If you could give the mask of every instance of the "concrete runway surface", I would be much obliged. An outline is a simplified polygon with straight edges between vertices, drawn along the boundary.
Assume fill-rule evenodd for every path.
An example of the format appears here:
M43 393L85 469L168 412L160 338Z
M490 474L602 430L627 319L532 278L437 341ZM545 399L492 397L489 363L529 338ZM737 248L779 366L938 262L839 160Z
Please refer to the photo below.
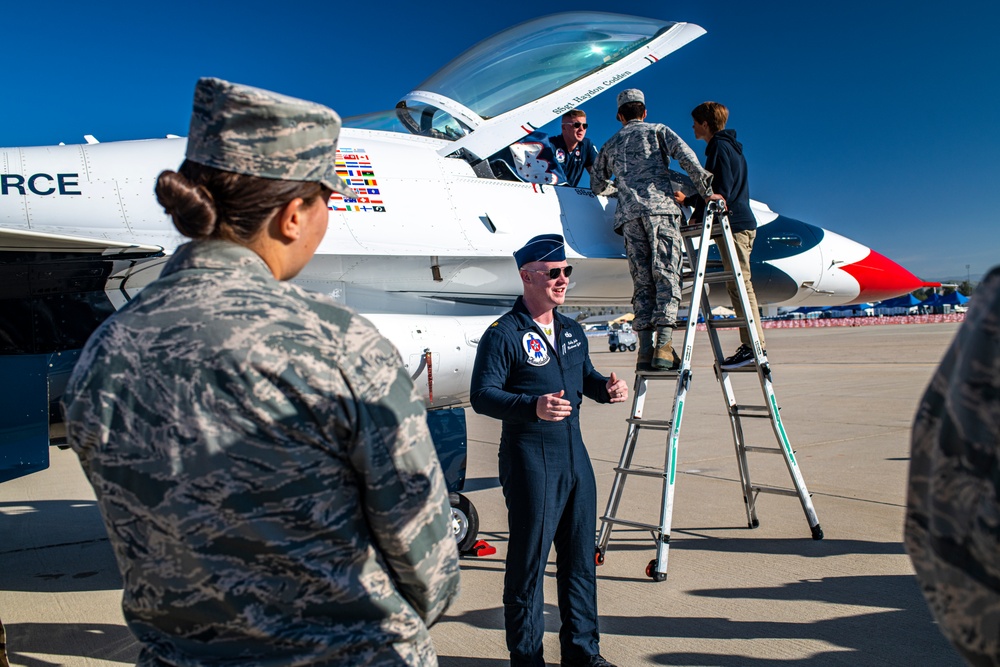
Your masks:
M713 376L707 336L699 332L694 358L694 375L680 439L675 505L667 581L655 584L643 571L655 552L650 533L626 528L614 532L605 563L598 570L603 655L617 665L761 666L765 665L866 666L963 665L939 631L924 602L902 543L910 428L919 398L959 325L955 323L874 327L766 331L781 414L826 537L814 542L797 498L762 494L757 503L760 528L748 530L731 435L720 390ZM0 615L6 627L11 664L24 667L118 665L133 664L139 650L121 618L120 580L91 490L72 452L53 449L50 469L0 486ZM462 596L432 631L442 667L492 667L507 664L501 598L507 533L505 511L497 474L498 422L469 413L469 464L466 494L479 510L482 537L498 548L496 556L462 560ZM583 430L597 476L599 516L604 511L624 437L630 404L601 406L588 401L583 407ZM658 522L660 482L631 476L626 484L620 516L650 523ZM551 665L559 662L553 554L546 577L546 658ZM611 353L599 337L591 340L594 365L606 374L613 370L631 382L634 353ZM758 455L750 460L754 483L791 486L781 457ZM669 418L673 382L656 384L646 399L646 418ZM662 468L666 437L643 434L635 461ZM740 402L755 403L760 391L754 374L733 376ZM766 420L756 420L748 442L773 445L773 438ZM722 332L727 353L738 345L735 331Z

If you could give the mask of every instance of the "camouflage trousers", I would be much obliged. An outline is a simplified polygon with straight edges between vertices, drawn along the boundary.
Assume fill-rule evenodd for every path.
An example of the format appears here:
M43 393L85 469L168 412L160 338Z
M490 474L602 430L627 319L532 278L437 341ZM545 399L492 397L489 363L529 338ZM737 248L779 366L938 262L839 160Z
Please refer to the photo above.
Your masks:
M675 325L681 293L681 280L680 273L683 250L683 243L679 231L680 215L644 215L625 222L622 228L630 272L634 288L632 302L635 318L632 324L634 330L647 330L662 326L671 326Z

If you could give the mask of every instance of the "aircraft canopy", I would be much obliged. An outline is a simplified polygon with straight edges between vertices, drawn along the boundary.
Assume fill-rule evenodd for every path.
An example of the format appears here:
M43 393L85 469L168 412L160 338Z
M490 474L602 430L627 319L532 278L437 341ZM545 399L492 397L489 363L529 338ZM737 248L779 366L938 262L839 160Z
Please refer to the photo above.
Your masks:
M345 119L344 126L368 129L401 131L455 141L474 130L486 120L528 104L618 62L674 26L674 22L602 12L566 12L530 20L501 32L473 46L450 62L402 99L395 110L395 118L385 112Z

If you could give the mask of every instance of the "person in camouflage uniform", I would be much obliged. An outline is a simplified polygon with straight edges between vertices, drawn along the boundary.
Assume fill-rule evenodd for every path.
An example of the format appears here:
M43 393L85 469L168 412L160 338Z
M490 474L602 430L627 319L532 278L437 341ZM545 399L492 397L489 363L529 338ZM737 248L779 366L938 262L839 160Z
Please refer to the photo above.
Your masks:
M679 232L682 215L672 195L679 188L670 180L669 159L676 159L691 178L698 193L706 199L715 199L711 187L711 175L702 168L695 154L678 135L664 124L645 123L646 111L643 92L629 88L618 95L618 120L624 125L601 149L591 175L591 187L595 194L609 196L617 192L615 230L623 235L634 289L632 302L635 316L632 325L640 338L636 370L665 370L678 367L680 361L672 348L671 339L681 295L680 273L683 245ZM657 332L654 349L653 329Z
M927 601L943 632L971 666L1000 665L1000 267L995 267L977 288L965 320L932 379L917 412L913 430L905 536L906 545Z
M328 298L287 283L308 262L326 231L330 191L352 193L335 175L334 161L340 118L327 107L216 79L202 79L197 84L186 160L178 172L162 172L156 194L180 231L195 240L180 247L155 281L91 335L64 394L69 439L94 488L124 582L123 611L142 648L138 665L437 665L428 629L457 595L459 571L445 482L427 429L424 408L393 346L367 321Z

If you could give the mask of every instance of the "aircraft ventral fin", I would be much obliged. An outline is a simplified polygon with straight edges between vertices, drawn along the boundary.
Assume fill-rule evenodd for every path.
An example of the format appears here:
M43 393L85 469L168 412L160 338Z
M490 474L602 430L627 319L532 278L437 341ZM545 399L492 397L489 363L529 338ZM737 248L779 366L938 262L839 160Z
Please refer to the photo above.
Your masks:
M482 121L470 134L439 149L439 154L447 156L464 149L478 157L484 158L513 143L568 111L586 102L620 83L631 76L706 33L700 26L689 23L676 23L662 33L628 55L549 94L507 112Z
M89 253L105 255L122 255L139 253L147 256L162 253L164 248L154 245L137 244L99 239L78 237L4 228L0 228L0 252L50 252Z

